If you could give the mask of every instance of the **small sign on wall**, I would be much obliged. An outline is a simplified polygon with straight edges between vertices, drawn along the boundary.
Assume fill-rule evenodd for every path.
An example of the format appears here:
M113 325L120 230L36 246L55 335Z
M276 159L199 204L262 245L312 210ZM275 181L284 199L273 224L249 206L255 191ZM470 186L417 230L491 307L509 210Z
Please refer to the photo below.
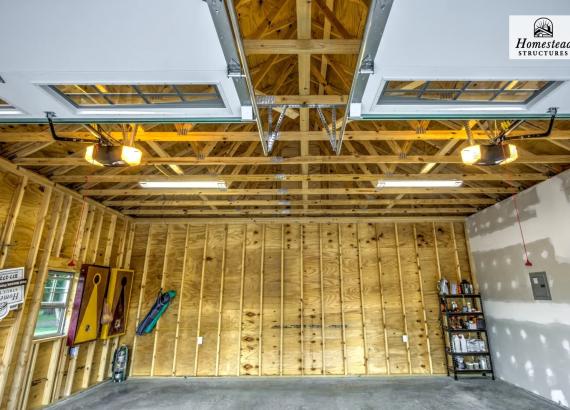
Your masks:
M19 268L13 268L0 270L0 320L4 319L11 310L15 310L24 302L25 292L25 285L28 280L24 278L25 272L24 266Z

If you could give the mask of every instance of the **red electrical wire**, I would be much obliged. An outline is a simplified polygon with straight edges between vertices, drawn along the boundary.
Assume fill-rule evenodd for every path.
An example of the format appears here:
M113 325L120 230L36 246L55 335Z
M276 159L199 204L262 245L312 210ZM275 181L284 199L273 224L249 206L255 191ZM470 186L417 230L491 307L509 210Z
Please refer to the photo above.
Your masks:
M533 266L531 261L529 260L528 253L524 237L521 223L520 218L518 206L516 200L516 195L515 195L511 198L513 198L514 208L515 208L516 216L519 227L520 232L523 246L525 254L525 266Z

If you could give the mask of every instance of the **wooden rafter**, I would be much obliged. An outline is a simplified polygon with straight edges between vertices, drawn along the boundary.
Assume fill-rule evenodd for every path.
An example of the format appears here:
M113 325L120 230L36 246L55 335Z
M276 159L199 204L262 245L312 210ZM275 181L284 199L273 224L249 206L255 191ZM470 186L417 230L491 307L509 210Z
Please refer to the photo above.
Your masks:
M182 220L187 216L203 221L279 221L352 221L359 217L384 221L392 215L426 215L430 220L446 214L459 221L463 217L564 170L570 163L570 126L560 119L549 137L515 142L521 158L505 167L464 166L458 153L468 142L463 122L455 120L356 121L348 125L341 155L334 154L314 108L288 109L271 156L263 156L254 124L104 124L100 128L116 145L131 139L144 153L141 167L105 169L88 166L83 159L84 145L54 141L46 125L0 126L0 155L12 161L21 170L32 168L55 183L62 184L141 220L146 216L172 216L171 220ZM330 0L271 0L262 2L236 1L254 90L258 97L270 96L276 104L346 104L366 18L368 2L361 0L340 1ZM376 189L377 181L383 179L426 180L460 179L464 182L460 189ZM146 190L139 187L141 181L203 181L213 179L225 181L228 190ZM479 143L487 142L498 133L494 122L471 120L472 136ZM80 125L58 124L58 135L96 141L96 136ZM515 129L512 136L541 131L546 121L532 120ZM274 120L283 108L274 107ZM267 110L262 108L262 119L266 118Z
M404 194L483 194L487 193L508 194L513 194L519 191L515 188L489 187L483 187L481 188L383 188L380 190L373 188L337 188L285 189L268 188L266 189L238 189L216 190L186 188L160 189L93 189L80 191L80 195L87 196L184 196L194 195L217 196L234 196L238 195L261 196L267 195L276 196L309 195L373 195L378 196Z
M129 182L152 181L201 181L220 180L229 183L238 181L259 182L292 181L330 181L345 182L391 180L447 180L460 178L465 181L542 181L547 179L546 175L538 173L498 173L462 174L452 173L428 175L424 172L413 174L401 173L388 175L368 173L364 174L342 174L338 173L305 175L299 174L258 174L246 175L232 172L228 175L218 173L210 175L172 175L168 176L156 175L142 175L138 174L132 175L68 175L52 177L52 181L62 183L97 182Z
M372 141L400 141L405 140L428 141L439 141L452 139L467 140L465 132L451 129L447 130L428 130L424 133L419 134L414 130L380 130L376 131L364 130L357 131L349 130L345 132L345 139L351 141L367 140ZM230 131L225 132L213 131L193 131L182 135L174 131L140 131L137 135L137 141L175 142L205 141L231 141L250 142L259 140L259 133L252 131ZM42 142L51 141L51 137L42 133L18 132L0 132L0 142L15 143L24 141L33 142ZM311 131L303 133L299 131L283 130L280 134L279 140L283 142L304 140L313 141L328 141L328 137L323 131ZM292 104L304 102L312 104L317 103L325 104L341 102L345 96L280 96L280 103L288 102ZM570 140L570 130L555 129L549 137L537 139L534 141L555 141ZM474 130L473 135L474 140L489 141L489 136L484 131ZM61 135L66 137L91 138L83 132L62 132ZM525 134L525 131L513 132L513 136ZM111 136L121 137L118 132L109 132ZM81 156L78 152L77 156Z
M148 200L144 201L136 200L108 200L103 202L104 205L118 207L203 207L209 204L217 206L249 206L253 207L264 206L284 207L309 205L314 206L354 206L371 205L382 206L394 204L399 205L485 205L495 204L495 200L487 198L473 197L475 198L453 199L403 199L399 200L391 199L333 199L299 200L258 199L240 200L222 200L210 199L206 201L200 200Z
M380 163L405 164L445 163L452 164L462 164L461 156L455 155L451 156L437 155L410 155L406 156L390 155L347 155L333 156L329 155L317 156L306 155L286 158L280 157L206 157L202 159L193 157L145 158L141 161L141 166L168 165L200 165L204 166L219 165L259 165L286 164L291 165L314 164L356 164L361 163L376 164ZM15 164L26 166L90 166L81 158L35 158L14 159ZM534 155L532 156L522 156L517 159L517 164L570 164L570 155Z

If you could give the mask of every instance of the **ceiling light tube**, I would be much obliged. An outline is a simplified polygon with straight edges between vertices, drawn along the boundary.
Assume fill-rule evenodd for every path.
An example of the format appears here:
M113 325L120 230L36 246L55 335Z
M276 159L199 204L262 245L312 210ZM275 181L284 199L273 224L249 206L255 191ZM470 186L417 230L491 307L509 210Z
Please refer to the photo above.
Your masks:
M450 188L459 187L463 185L463 181L459 180L380 180L377 184L377 188Z
M143 188L165 188L198 189L227 189L226 183L223 181L217 181L214 180L210 181L143 181L138 184Z

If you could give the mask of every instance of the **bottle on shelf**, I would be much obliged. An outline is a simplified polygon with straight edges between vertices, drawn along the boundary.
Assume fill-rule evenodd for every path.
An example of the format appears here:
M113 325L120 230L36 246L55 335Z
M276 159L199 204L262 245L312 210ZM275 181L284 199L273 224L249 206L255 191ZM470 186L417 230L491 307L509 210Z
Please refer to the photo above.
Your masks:
M452 301L451 304L452 312L457 312L458 310L458 304L454 301Z
M458 295L458 288L457 283L453 282L451 282L450 285L450 294L453 295Z
M443 296L449 294L449 283L446 278L442 278L438 283L438 286L439 294Z
M455 352L461 352L461 347L460 340L458 335L453 335L452 338L452 351Z
M467 342L463 334L462 333L459 337L460 347L460 352L467 352Z
M462 280L460 286L463 294L473 294L473 287L470 282L466 280Z

